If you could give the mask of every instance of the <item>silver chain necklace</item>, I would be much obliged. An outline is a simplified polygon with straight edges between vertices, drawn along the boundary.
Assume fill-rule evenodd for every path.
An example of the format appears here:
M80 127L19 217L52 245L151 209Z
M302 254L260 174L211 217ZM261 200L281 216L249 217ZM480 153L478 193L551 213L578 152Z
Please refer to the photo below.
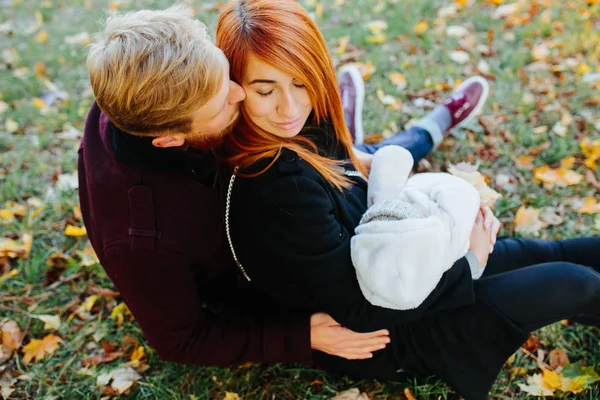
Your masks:
M252 281L239 260L234 249L230 233L230 228L229 219L231 198L232 190L236 175L239 169L239 166L235 166L234 170L230 179L227 193L226 204L226 212L225 217L226 233L229 245L235 262L241 273L248 282Z

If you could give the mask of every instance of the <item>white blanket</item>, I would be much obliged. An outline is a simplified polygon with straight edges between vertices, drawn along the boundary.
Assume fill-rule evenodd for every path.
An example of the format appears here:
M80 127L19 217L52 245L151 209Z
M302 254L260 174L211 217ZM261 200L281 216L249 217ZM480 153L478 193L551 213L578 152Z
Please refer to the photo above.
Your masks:
M375 153L369 178L368 201L369 210L365 214L351 242L351 255L361 289L366 299L375 305L393 309L410 309L418 307L434 289L444 272L468 252L470 235L480 204L480 198L476 189L465 180L445 173L421 173L408 178L413 165L413 158L406 149L396 146L386 146Z

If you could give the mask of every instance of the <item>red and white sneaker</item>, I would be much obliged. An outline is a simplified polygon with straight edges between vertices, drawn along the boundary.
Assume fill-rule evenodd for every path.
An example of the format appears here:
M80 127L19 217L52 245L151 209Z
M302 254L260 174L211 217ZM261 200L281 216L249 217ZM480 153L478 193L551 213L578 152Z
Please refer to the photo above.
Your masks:
M348 64L343 66L338 73L338 80L345 120L352 137L354 144L361 144L364 140L364 132L362 122L362 113L365 96L365 90L364 81L360 72L356 66Z
M489 92L489 84L485 78L478 76L474 76L467 79L458 86L451 96L444 101L444 104L448 109L451 115L452 121L451 125L448 130L460 127L464 125L474 118L482 109L487 99Z

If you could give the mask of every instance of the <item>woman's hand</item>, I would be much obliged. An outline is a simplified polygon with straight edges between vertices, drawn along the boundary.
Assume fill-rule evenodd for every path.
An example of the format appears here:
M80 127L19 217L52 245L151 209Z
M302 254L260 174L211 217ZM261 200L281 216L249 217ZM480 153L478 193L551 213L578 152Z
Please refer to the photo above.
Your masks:
M470 236L470 246L469 250L475 254L478 260L480 267L483 267L487 262L490 252L490 231L487 230L484 224L484 216L482 212L478 212L475 223Z
M489 251L490 255L493 251L496 241L497 235L499 231L501 226L501 222L495 217L491 209L486 201L481 201L480 210L483 215L484 219L484 227L488 230L490 234L489 241L490 246Z
M357 359L366 359L372 357L372 352L383 349L390 342L389 333L386 329L368 333L357 333L343 327L327 314L323 313L316 313L311 316L311 348L328 354L352 360Z

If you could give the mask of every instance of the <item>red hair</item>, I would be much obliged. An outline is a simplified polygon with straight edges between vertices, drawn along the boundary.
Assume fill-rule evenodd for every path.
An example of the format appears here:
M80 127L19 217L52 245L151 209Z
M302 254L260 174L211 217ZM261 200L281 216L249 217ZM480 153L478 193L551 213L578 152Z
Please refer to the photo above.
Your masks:
M308 120L304 129L314 128L324 123L330 126L338 143L350 157L355 167L366 176L365 171L353 153L351 136L346 126L334 67L323 36L309 15L297 2L290 0L239 0L225 5L219 17L215 42L229 60L231 78L237 82L241 82L251 54L304 84L313 106L312 120ZM326 180L339 189L348 186L349 182L340 169L341 161L319 155L316 144L301 134L291 138L281 138L264 131L251 122L242 108L242 117L233 134L227 135L224 144L230 164L240 166L241 171L260 160L271 157L276 162L283 147L294 151L320 173ZM257 176L264 171L245 176Z

